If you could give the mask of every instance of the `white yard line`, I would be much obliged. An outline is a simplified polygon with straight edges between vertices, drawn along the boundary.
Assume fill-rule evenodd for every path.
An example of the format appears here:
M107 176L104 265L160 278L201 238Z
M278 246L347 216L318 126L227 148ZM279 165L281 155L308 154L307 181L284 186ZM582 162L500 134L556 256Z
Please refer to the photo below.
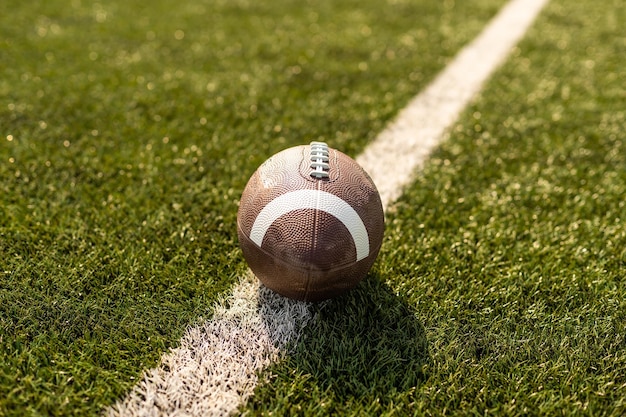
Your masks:
M283 297L260 285L250 272L233 290L231 294L215 306L213 318L198 326L189 328L180 342L180 347L173 349L162 357L159 367L147 371L143 378L127 397L105 413L111 416L224 416L233 413L253 392L258 380L257 372L277 360L288 344L296 340L301 330L312 317L310 304L294 301Z
M259 285L256 279L249 273L215 309L213 317L199 326L189 328L178 347L164 355L159 366L146 372L143 378L127 397L105 412L109 416L200 416L233 414L252 395L258 379L258 372L279 358L289 344L297 340L301 330L312 318L312 311L309 304L286 299ZM484 82L504 60L512 48L524 34L548 0L511 0L474 41L461 50L456 57L423 92L413 99L392 124L356 159L372 177L379 190L385 209L399 196L432 150L445 136L445 132L457 119L460 113L480 90Z
M481 89L483 84L491 74L505 59L510 51L522 37L539 12L549 0L511 0L485 28L480 35L460 51L452 62L417 96L400 112L398 116L356 160L370 175L379 190L385 209L400 196L405 186L410 183L417 168L419 168L432 150L443 139L447 129L455 122L461 112Z

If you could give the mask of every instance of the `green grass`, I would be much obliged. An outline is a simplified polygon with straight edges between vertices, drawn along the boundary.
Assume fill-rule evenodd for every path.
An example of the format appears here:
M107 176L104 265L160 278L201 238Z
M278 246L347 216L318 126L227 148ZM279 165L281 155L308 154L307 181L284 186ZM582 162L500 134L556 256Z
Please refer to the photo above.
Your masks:
M626 94L624 89L626 42L620 22L626 20L626 8L619 0L600 3L587 0L578 2L553 1L505 66L496 74L451 132L450 139L438 149L390 213L383 250L370 278L356 291L321 308L320 320L308 329L293 353L264 374L266 379L244 411L255 414L294 415L623 415L626 411L626 172Z
M211 314L211 305L246 269L236 243L235 219L238 197L250 174L266 157L288 146L321 139L353 155L359 152L383 127L493 15L504 0L472 2L408 1L320 1L307 3L279 0L266 4L243 1L145 2L134 0L104 2L52 0L44 2L4 1L0 5L0 344L0 415L95 415L129 390L147 367L154 366L163 352L175 345L187 325ZM392 321L414 308L413 300L402 306L389 294L380 313ZM415 377L402 378L394 361L388 365L400 390L415 383ZM391 351L400 356L415 350L409 345ZM373 373L380 388L387 384ZM423 331L415 325L415 336Z
M0 10L0 415L94 415L123 395L179 339L186 326L211 315L211 305L246 269L236 243L235 220L238 196L252 171L268 156L288 146L320 139L355 156L488 20L505 1L320 1L307 3L279 0L264 5L246 1L142 2L135 0L104 2L50 0L41 5L5 0ZM626 8L619 0L603 2L553 0L528 36L456 126L388 216L385 244L373 272L355 292L319 308L319 319L308 328L292 354L262 375L264 381L243 411L252 414L360 415L541 414L622 415L626 410L626 228L624 224L626 177L624 65Z

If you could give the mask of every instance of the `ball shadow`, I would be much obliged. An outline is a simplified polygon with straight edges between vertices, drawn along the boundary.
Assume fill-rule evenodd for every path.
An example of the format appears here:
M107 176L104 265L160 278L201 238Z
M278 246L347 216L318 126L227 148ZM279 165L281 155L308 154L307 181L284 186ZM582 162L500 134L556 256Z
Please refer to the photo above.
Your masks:
M305 329L286 359L288 367L301 377L310 388L343 402L359 402L365 405L373 401L381 405L394 401L394 394L411 391L426 380L425 365L430 361L425 330L414 309L383 282L376 272L372 272L357 288L338 298L313 306L317 311L316 317ZM276 373L272 372L277 379L294 377Z

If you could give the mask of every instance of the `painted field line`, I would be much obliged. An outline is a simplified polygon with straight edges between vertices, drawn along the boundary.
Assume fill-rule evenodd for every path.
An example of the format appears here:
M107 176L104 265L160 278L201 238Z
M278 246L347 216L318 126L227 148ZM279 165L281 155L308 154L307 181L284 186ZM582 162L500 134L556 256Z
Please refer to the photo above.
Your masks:
M481 89L483 84L497 67L504 61L508 54L521 38L548 0L511 0L485 28L481 34L459 52L452 62L417 96L400 112L396 120L380 134L375 141L356 159L368 172L379 190L385 208L400 196L405 186L410 183L416 169L420 167L431 151L443 139L447 129L456 121L461 112Z
M280 358L290 344L296 341L301 331L312 318L311 304L284 299L259 284L250 272L215 308L213 317L199 326L189 328L178 347L164 355L159 366L146 372L143 378L127 397L104 412L111 416L189 416L228 415L234 413L251 396L258 381L258 372ZM456 57L423 92L419 94L357 159L377 184L385 209L391 204L411 181L415 172L444 137L447 130L519 40L548 0L511 0L474 41L461 50Z

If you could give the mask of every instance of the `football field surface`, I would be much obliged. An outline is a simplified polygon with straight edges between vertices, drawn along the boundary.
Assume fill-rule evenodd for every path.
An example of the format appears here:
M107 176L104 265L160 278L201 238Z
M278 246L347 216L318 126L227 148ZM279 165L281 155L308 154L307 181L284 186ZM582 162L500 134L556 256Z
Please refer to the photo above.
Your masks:
M225 298L247 272L237 245L235 221L238 198L249 176L263 160L285 147L320 140L358 157L414 96L421 92L504 5L504 1L273 2L266 5L243 1L143 2L50 1L40 6L9 0L0 7L0 415L95 415L124 398L169 349L177 347L186 330L213 318L217 299ZM543 414L621 415L625 412L626 230L624 219L626 185L624 58L626 54L625 7L622 1L552 1L457 121L387 210L387 229L380 257L366 280L351 294L311 308L313 317L275 363L261 370L252 396L235 413L288 415Z

